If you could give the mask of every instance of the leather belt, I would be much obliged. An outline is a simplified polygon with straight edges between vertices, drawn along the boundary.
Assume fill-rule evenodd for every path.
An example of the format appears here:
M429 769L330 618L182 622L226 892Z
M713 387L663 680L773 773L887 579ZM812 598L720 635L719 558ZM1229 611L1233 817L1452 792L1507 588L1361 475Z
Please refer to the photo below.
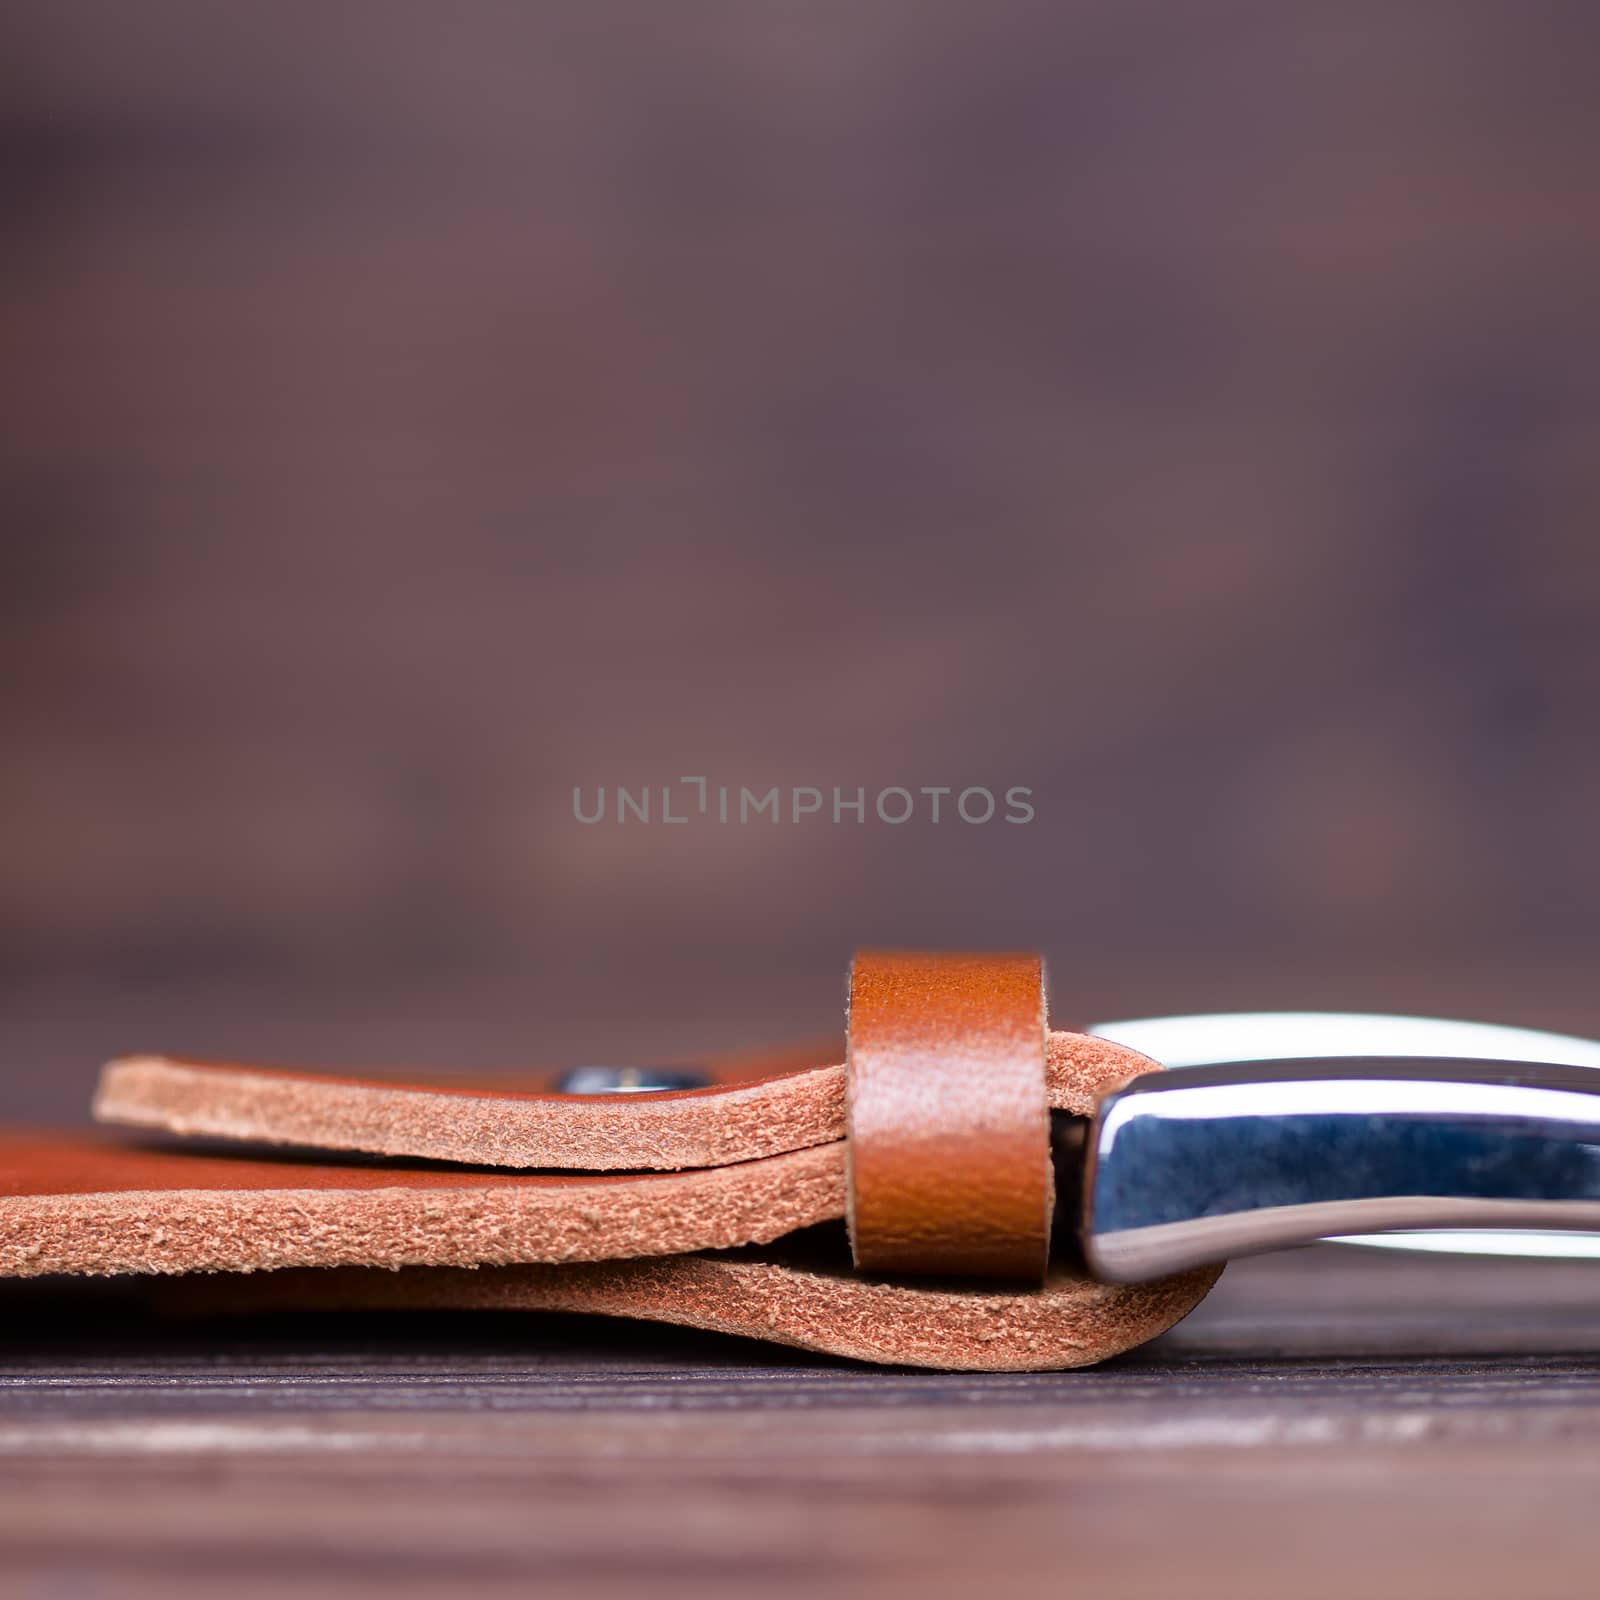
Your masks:
M735 1331L869 1359L994 1370L1081 1365L1162 1332L1203 1297L1227 1256L1358 1228L1471 1225L1600 1227L1600 1186L1588 1178L1588 1154L1600 1141L1600 1081L1588 1069L1378 1057L1238 1063L1166 1074L1137 1050L1097 1035L1047 1030L1038 957L867 952L856 958L845 1063L724 1063L695 1083L622 1073L644 1092L593 1094L541 1085L435 1086L140 1056L107 1066L94 1105L100 1120L241 1145L237 1151L20 1135L0 1138L0 1274L133 1273L175 1276L189 1301L242 1309L261 1304L493 1305L597 1310ZM1049 1260L1052 1191L1068 1240ZM304 1146L291 1160L244 1149L244 1143ZM837 1249L848 1215L856 1266Z

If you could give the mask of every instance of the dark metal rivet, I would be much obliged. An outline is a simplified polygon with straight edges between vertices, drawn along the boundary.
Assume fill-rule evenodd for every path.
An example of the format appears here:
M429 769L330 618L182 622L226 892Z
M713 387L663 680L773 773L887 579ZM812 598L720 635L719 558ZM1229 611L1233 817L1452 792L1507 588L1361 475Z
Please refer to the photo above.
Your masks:
M575 1095L600 1095L689 1090L711 1087L712 1079L705 1072L690 1068L626 1067L583 1066L572 1069L563 1075L556 1085L558 1092Z

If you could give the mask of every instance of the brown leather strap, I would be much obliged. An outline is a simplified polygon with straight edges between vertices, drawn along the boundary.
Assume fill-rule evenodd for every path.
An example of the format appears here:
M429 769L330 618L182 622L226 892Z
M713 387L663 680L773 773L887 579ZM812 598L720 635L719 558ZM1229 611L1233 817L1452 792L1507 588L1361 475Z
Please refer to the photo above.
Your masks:
M266 1066L239 1066L154 1056L130 1056L111 1062L103 1070L93 1109L98 1120L226 1141L277 1144L511 1168L577 1171L683 1170L739 1163L846 1137L845 1066L842 1048L828 1046L739 1058L726 1067L710 1066L714 1086L699 1090L590 1095L552 1092L553 1072L513 1077L446 1072L433 1079L369 1078ZM1090 1115L1101 1096L1157 1064L1104 1040L1065 1032L1048 1036L1046 1066L1050 1105L1077 1115Z
M1050 1158L1042 965L1039 956L1022 954L942 954L870 951L857 954L851 974L848 1054L849 1222L856 1265L871 1271L972 1275L1041 1281L1047 1268L1054 1185Z
M0 1132L0 1279L62 1273L178 1275L195 1295L246 1309L292 1304L528 1307L648 1318L746 1334L867 1360L978 1370L1029 1370L1080 1365L1118 1353L1162 1331L1196 1304L1219 1272L1215 1267L1129 1288L1092 1282L1060 1263L1038 1290L888 1284L853 1278L838 1258L844 1239L821 1224L842 1217L845 1204L843 1143L702 1172L621 1176L524 1174L254 1159L114 1144L106 1139ZM800 1228L811 1230L793 1256L655 1254L767 1242Z
M841 1139L844 1133L844 1071L839 1065L809 1065L839 1056L810 1051L803 1071L783 1055L764 1072L745 1062L715 1087L683 1091L587 1095L550 1092L540 1077L507 1081L450 1074L433 1083L348 1078L342 1075L142 1056L121 1057L104 1067L93 1110L100 1121L217 1138L508 1167L574 1170L683 1170L735 1163Z
M160 1300L166 1310L206 1316L312 1310L484 1309L494 1311L564 1311L645 1319L753 1337L866 1361L968 1371L1030 1371L1080 1367L1117 1355L1165 1331L1196 1306L1222 1270L1213 1266L1135 1287L1102 1285L1058 1264L1041 1287L1028 1290L869 1282L855 1277L834 1260L806 1256L687 1255L612 1262L474 1268L326 1268L233 1274L195 1273L161 1284Z
M771 1242L796 1230L842 1219L846 1208L843 1142L720 1167L680 1173L552 1174L252 1158L118 1144L105 1138L0 1132L0 1278L59 1273L160 1273L347 1265L462 1265L632 1258Z

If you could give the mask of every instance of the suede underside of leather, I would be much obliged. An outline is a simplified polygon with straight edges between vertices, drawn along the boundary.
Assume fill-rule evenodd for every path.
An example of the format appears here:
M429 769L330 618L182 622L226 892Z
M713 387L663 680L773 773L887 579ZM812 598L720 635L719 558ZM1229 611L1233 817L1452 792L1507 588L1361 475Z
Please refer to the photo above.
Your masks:
M573 1312L655 1321L750 1337L868 1362L967 1371L1055 1370L1091 1365L1139 1346L1170 1328L1201 1301L1223 1269L1213 1266L1133 1287L1104 1285L1057 1265L1038 1289L1022 1292L878 1282L839 1270L740 1256L692 1255L586 1265L404 1270L396 1272L348 1269L185 1280L168 1299L173 1308L192 1314L328 1311L464 1310Z
M181 1150L127 1148L99 1138L0 1137L0 1273L16 1277L58 1273L164 1273L356 1264L382 1266L602 1260L763 1243L844 1213L844 1152L839 1143L719 1168L669 1174L540 1174L208 1156Z

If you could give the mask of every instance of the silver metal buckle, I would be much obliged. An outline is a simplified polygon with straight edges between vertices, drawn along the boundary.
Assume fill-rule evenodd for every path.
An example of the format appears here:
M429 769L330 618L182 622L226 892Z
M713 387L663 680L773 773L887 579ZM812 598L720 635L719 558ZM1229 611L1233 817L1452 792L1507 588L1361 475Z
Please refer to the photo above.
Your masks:
M1556 1097L1532 1102L1545 1128L1545 1149L1581 1147L1592 1150L1600 1175L1600 1098L1600 1075L1570 1077L1559 1068L1600 1069L1600 1042L1537 1030L1444 1019L1347 1013L1293 1012L1176 1016L1095 1024L1089 1031L1147 1055L1181 1074L1169 1087L1179 1089L1186 1069L1237 1067L1228 1077L1241 1087L1249 1083L1260 1113L1251 1136L1257 1161L1275 1144L1280 1163L1287 1160L1292 1141L1320 1104L1322 1137L1341 1137L1343 1149L1359 1160L1362 1139L1383 1131L1384 1103L1416 1129L1435 1117L1458 1122L1483 1110L1483 1085L1473 1082L1472 1062L1503 1063L1494 1080L1508 1080L1522 1063L1555 1067L1561 1088L1546 1073L1502 1086ZM1561 1222L1554 1199L1529 1192L1516 1197L1525 1207L1502 1227L1409 1228L1378 1234L1333 1234L1343 1242L1395 1249L1529 1256L1600 1257L1600 1232L1573 1226L1579 1216L1600 1228L1600 1215L1567 1211ZM1330 1070L1288 1089L1267 1089L1284 1073L1250 1071L1248 1063L1325 1063ZM1507 1095L1500 1098L1508 1159L1531 1102ZM1267 1247L1252 1241L1269 1220L1257 1215L1253 1223L1233 1226L1234 1250ZM1170 1118L1179 1113L1178 1099L1163 1106L1146 1096L1141 1110L1146 1116ZM1205 1117L1201 1095L1190 1095L1185 1115ZM1310 1206L1313 1184L1309 1172L1298 1202ZM1409 1110L1395 1111L1395 1093L1409 1096ZM1312 1214L1303 1210L1296 1224L1303 1238ZM1438 1188L1446 1180L1437 1167L1425 1180ZM1414 1208L1418 1222L1430 1221L1428 1204ZM1215 1121L1223 1102L1212 1094L1209 1113ZM1530 1161L1534 1147L1522 1144L1519 1160ZM1435 1086L1395 1091L1394 1083ZM1515 1186L1515 1173L1504 1172L1502 1186ZM1572 1231L1532 1231L1535 1225ZM1306 1083L1322 1083L1315 1097ZM1581 1208L1581 1193L1567 1197Z

